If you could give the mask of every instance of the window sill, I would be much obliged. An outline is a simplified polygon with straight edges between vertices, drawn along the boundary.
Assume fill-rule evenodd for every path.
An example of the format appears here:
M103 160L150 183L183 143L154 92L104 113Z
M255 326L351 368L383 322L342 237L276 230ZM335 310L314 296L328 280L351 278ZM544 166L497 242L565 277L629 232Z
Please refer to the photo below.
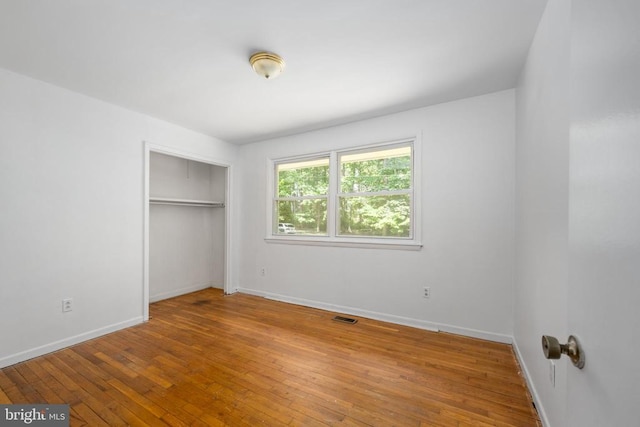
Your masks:
M364 239L358 238L352 239L319 237L293 236L269 236L265 238L265 242L270 243L295 245L318 246L343 247L354 248L379 249L417 251L421 250L423 244L412 241L399 241L395 240L391 241L383 239Z

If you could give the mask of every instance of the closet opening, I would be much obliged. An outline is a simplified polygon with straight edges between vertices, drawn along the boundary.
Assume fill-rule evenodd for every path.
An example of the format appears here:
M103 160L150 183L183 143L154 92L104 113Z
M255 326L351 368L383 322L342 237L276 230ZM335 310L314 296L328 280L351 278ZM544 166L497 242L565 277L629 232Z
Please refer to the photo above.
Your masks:
M148 320L149 304L154 302L211 287L221 289L228 294L229 259L228 255L229 241L229 166L211 160L166 150L146 144L145 201L145 250L144 319Z

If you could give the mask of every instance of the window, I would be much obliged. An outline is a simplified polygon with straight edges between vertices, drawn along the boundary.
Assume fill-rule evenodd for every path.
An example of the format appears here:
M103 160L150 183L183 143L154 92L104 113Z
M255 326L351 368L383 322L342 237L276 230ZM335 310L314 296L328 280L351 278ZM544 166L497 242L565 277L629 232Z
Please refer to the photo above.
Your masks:
M339 154L340 183L338 196L339 218L338 236L370 236L411 238L412 155L412 147L408 145Z
M416 228L416 202L414 198L416 176L414 139L357 149L335 151L310 157L278 160L274 162L274 179L272 203L271 234L276 241L301 242L322 242L330 244L390 244L418 246Z
M274 200L274 206L277 225L274 229L274 234L287 235L293 234L312 235L327 235L327 202L329 190L329 156L312 159L276 164L276 196Z

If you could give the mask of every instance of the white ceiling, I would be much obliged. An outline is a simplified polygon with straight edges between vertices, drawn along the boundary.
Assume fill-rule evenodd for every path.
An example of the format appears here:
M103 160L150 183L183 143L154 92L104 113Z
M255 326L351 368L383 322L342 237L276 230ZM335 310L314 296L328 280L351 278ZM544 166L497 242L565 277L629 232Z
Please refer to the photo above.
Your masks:
M546 0L99 0L0 0L0 67L29 76L190 128L237 144L309 130L514 87ZM287 63L286 71L277 79L266 81L253 73L247 58L258 49L279 53Z

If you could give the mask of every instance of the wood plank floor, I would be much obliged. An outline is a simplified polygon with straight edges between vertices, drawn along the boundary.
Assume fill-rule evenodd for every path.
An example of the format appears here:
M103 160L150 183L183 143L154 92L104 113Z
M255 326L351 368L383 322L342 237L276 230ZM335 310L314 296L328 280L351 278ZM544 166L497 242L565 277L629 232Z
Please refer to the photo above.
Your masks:
M211 426L289 425L294 426L540 426L539 422L510 346L447 334L430 332L362 318L354 326L331 321L335 313L286 304L242 294L223 296L220 290L210 289L151 304L151 318L149 322L0 370L0 403L67 403L71 405L71 425L106 426L134 425Z

